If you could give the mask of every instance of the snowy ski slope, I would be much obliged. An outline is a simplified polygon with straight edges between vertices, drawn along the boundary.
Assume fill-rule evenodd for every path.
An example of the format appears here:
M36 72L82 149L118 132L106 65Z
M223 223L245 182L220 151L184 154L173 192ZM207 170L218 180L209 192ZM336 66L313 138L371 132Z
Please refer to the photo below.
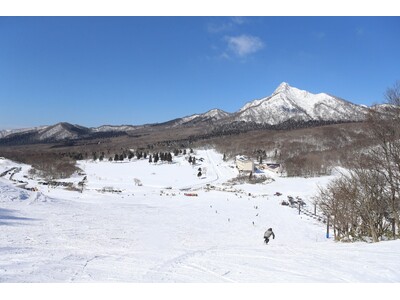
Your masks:
M319 185L324 185L333 177L307 178L285 178L269 173L275 181L263 184L222 185L238 174L231 161L224 162L220 153L209 149L194 151L199 165L191 166L183 156L175 157L172 164L149 164L147 160L119 162L80 161L79 165L88 178L83 193L40 185L37 179L25 178L30 167L5 160L0 160L0 174L16 166L22 168L12 176L14 180L28 181L28 187L37 187L39 191L33 192L18 188L9 179L9 174L0 178L0 282L94 282L177 283L370 283L400 283L400 241L387 241L374 244L362 243L338 243L326 238L326 225L289 207L280 204L288 195L301 197L312 211L312 198ZM263 242L263 233L271 226L277 237L266 246ZM76 175L67 181L78 183L84 175ZM111 188L122 192L101 192L104 187ZM207 172L200 178L196 177L200 167ZM142 185L135 185L134 178L139 180ZM198 196L185 196L187 192ZM278 191L283 196L273 196Z

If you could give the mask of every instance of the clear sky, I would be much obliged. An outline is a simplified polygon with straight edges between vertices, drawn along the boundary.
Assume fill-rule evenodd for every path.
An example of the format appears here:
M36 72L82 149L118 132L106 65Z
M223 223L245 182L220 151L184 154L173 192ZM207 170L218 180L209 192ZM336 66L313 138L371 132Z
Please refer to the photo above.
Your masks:
M6 17L0 17L0 129L49 125L63 121L90 127L102 125L140 124L161 122L217 108L230 112L237 111L248 101L269 96L281 82L315 93L326 92L355 103L369 105L382 102L385 90L400 79L400 17Z

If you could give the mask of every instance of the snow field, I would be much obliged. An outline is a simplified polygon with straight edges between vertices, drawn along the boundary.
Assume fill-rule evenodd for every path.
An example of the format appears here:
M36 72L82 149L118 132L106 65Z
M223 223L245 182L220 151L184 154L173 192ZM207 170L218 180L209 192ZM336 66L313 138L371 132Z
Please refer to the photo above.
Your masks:
M181 157L176 158L176 163L155 165L143 160L123 163L99 162L79 162L89 181L83 193L39 186L40 192L30 192L15 187L5 178L0 178L0 282L85 282L220 283L262 283L373 282L400 282L400 241L391 241L374 244L358 243L347 244L337 243L325 238L325 225L303 215L298 215L298 210L279 204L289 195L302 197L308 204L318 185L325 185L330 178L284 178L276 177L274 182L266 184L234 186L240 192L231 192L202 189L207 184L223 187L222 183L236 175L236 170L222 160L222 155L212 150L198 150L195 156L204 158L204 163L193 168ZM263 233L268 227L273 227L276 237L267 246L263 242ZM122 193L102 193L97 190L110 185ZM207 168L207 175L197 179L197 167ZM142 186L134 185L133 178L141 179ZM185 197L186 192L195 193L199 196ZM275 192L282 192L282 197L273 196ZM23 170L14 176L23 178Z

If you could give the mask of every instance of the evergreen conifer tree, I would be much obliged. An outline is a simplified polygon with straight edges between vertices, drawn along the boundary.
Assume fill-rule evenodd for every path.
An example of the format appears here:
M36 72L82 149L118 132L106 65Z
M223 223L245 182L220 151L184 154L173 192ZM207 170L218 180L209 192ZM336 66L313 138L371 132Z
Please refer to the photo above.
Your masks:
M130 160L134 157L134 153L130 151L128 157L129 161Z

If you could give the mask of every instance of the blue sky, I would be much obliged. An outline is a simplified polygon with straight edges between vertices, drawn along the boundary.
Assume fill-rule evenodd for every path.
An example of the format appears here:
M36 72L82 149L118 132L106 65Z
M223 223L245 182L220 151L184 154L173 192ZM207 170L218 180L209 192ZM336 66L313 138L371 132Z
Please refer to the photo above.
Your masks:
M315 93L326 92L355 103L369 105L382 102L385 90L400 79L400 17L0 17L0 129L48 125L63 121L90 127L106 124L140 124L161 122L217 108L230 112L239 110L246 102L268 96L283 81L295 87Z

